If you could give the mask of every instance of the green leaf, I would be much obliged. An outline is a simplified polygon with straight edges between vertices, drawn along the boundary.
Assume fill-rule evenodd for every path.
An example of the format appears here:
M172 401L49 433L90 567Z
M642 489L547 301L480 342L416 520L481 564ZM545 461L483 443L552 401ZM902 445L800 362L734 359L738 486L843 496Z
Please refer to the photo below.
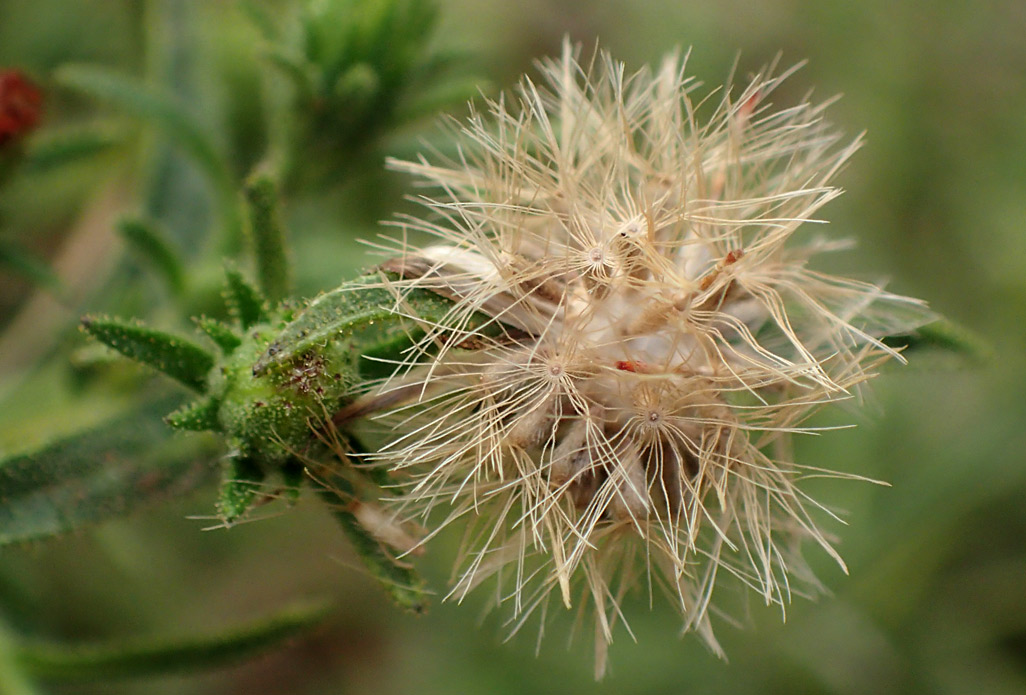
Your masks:
M257 497L265 477L263 470L254 462L241 456L236 456L230 460L224 475L217 505L220 516L226 524L231 524L244 516L248 511Z
M253 240L260 287L263 293L273 304L287 297L291 288L291 271L286 249L285 232L281 217L277 179L266 167L261 167L245 181L244 191L249 215L249 229Z
M213 634L174 640L138 640L115 644L65 645L24 643L15 647L16 661L27 672L43 680L58 681L95 681L188 672L217 667L249 659L313 629L331 614L331 604L322 603L293 605L267 618Z
M906 351L930 348L937 348L952 351L983 362L990 357L992 350L981 338L968 329L946 319L941 319L919 327L911 333L885 337L882 342L891 347L903 347Z
M214 357L203 348L188 340L168 333L149 328L137 323L128 323L118 319L87 316L81 320L84 330L97 339L129 358L148 365L177 380L184 385L201 393L206 391L208 374L214 363Z
M242 340L231 327L216 319L205 317L194 318L194 320L197 325L221 350L224 355L230 355L241 344Z
M117 226L119 232L129 245L161 275L173 295L181 296L185 289L185 276L184 265L178 253L174 250L166 232L153 221L134 218L120 220Z
M188 493L208 481L216 470L212 463L218 456L218 447L211 436L170 437L160 417L174 406L178 399L162 398L145 404L126 415L91 430L62 439L36 451L10 457L0 461L0 546L55 536L94 523L124 515L143 505Z
M230 265L225 265L226 281L225 298L230 314L238 320L243 329L247 329L259 323L267 321L269 317L264 299L256 289L246 280L238 269Z
M164 418L166 423L173 428L185 431L201 432L206 431L221 431L222 427L218 418L218 413L220 406L220 402L211 398L185 405Z
M426 584L413 568L391 556L382 545L357 519L348 509L350 501L354 499L353 488L347 480L339 475L333 475L321 481L318 493L330 507L333 515L372 576L377 579L398 607L414 613L423 613L427 610L428 598Z
M422 333L419 322L396 313L396 295L382 284L381 278L367 276L347 283L312 300L305 310L280 333L253 367L254 374L261 374L273 365L284 363L316 346L344 338L352 338L357 351L366 358L394 359ZM418 290L404 294L403 303L406 311L429 323L440 323L454 305L451 301L427 290ZM365 359L359 365L361 376L372 377L391 372L392 366ZM486 325L490 320L482 314L473 316L466 328L470 330ZM495 324L495 334L501 331Z
M86 159L109 150L123 143L125 139L124 134L110 125L95 125L83 127L76 127L53 131L49 130L40 133L30 141L24 164L26 172L37 173L45 173Z
M59 278L44 261L35 257L19 246L6 240L0 240L0 266L16 273L29 280L35 284L56 292L61 291L61 283Z
M228 166L204 129L192 115L169 95L141 82L98 67L83 65L66 65L56 70L55 77L58 82L115 105L134 116L157 126L169 137L181 146L209 180L216 194L218 209L226 235L226 250L238 249L241 238L241 220L237 198L236 184Z

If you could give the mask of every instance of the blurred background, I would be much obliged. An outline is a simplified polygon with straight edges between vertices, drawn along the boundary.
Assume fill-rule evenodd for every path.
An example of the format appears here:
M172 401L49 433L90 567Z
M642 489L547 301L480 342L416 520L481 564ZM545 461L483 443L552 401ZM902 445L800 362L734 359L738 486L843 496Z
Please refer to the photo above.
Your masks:
M810 487L815 497L844 512L848 525L831 527L851 574L847 576L810 547L809 558L832 595L788 605L786 618L753 600L743 630L721 622L717 629L730 663L713 658L694 637L677 640L677 614L658 601L650 612L640 596L629 613L637 642L622 630L611 649L609 676L595 684L589 634L567 643L573 616L556 619L536 655L533 628L504 645L502 615L484 615L484 594L457 605L435 601L426 617L400 614L360 568L330 515L311 497L289 511L272 506L255 522L208 532L215 488L53 541L0 550L0 612L9 624L36 637L70 642L198 632L265 614L297 598L331 596L341 608L321 629L257 660L196 675L46 687L60 693L726 693L1025 693L1026 685L1026 45L1026 5L1020 0L865 0L855 4L797 0L664 2L636 0L487 2L440 0L434 47L462 51L492 91L510 87L537 57L556 54L565 33L589 47L597 40L632 69L656 61L669 49L691 46L690 71L710 87L723 83L736 60L742 76L781 55L784 66L808 59L775 102L844 95L829 113L851 135L866 129L868 142L839 179L847 194L824 210L831 232L859 242L832 267L865 279L889 278L891 290L927 299L936 310L978 332L994 351L982 366L954 356L924 354L876 379L868 409L822 414L816 424L858 423L858 427L798 441L798 461L890 481L891 487L829 480ZM53 272L0 267L0 452L10 454L94 423L124 408L142 371L108 366L101 381L77 356L84 343L74 327L86 310L142 316L160 327L189 329L184 317L204 309L202 298L184 309L175 304L112 230L118 215L144 210L162 220L180 249L200 249L217 210L200 171L160 132L60 83L58 69L69 63L98 64L171 92L210 134L237 178L251 169L274 138L274 90L252 15L230 0L0 0L0 69L18 67L40 86L44 99L41 131L89 124L110 136L110 146L58 170L41 166L19 173L0 187L0 240ZM429 116L407 121L366 151L354 152L346 173L292 188L285 201L301 296L332 288L374 262L354 240L379 234L379 221L407 208L408 181L383 171L383 155L415 153L418 139L438 137ZM435 545L421 564L436 590L445 588L455 540ZM256 2L287 31L297 2ZM197 268L197 285L216 287L219 268Z

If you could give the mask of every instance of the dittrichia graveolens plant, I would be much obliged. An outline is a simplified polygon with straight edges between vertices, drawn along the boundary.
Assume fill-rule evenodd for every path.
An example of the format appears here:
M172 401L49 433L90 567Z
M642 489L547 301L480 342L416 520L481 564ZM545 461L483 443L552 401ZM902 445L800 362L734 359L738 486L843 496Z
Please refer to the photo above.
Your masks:
M902 357L880 338L909 331L931 318L921 301L889 293L878 285L820 273L809 261L846 243L810 233L821 207L841 193L832 180L861 142L845 138L823 120L824 103L775 108L770 99L788 72L761 71L740 88L729 85L701 96L680 55L669 55L656 70L629 74L605 53L584 68L568 43L559 59L542 63L543 84L524 78L516 94L489 101L463 123L452 121L459 154L390 163L434 189L422 199L429 214L397 222L404 234L386 249L396 312L418 319L403 297L425 289L455 301L442 318L420 321L426 333L364 403L371 409L388 405L389 442L369 458L398 474L403 494L393 499L397 516L436 530L460 522L467 529L451 595L460 598L485 580L494 580L496 602L511 604L514 630L532 613L545 614L551 603L594 609L598 674L602 673L623 597L633 589L665 594L691 630L720 652L709 621L715 586L728 577L749 587L768 603L786 604L793 593L816 588L800 550L808 540L842 562L815 520L831 513L802 492L801 478L837 474L792 460L791 437L819 407L855 396L880 362ZM421 246L408 240L433 237Z
M821 590L811 567L842 559L834 547L838 511L809 478L865 479L865 470L812 459L792 444L846 420L811 419L830 403L857 406L881 364L903 362L906 348L934 346L983 357L986 347L928 311L924 303L833 272L823 256L850 246L822 223L822 207L839 195L838 176L860 144L825 121L827 105L792 94L793 70L776 65L710 90L689 77L680 52L637 74L598 50L587 58L570 43L510 93L477 101L414 161L388 160L391 169L417 182L422 206L380 238L375 268L307 301L294 288L324 287L359 260L325 254L360 223L354 204L386 152L408 152L420 118L478 93L473 61L433 38L434 0L301 0L230 3L231 11L133 13L144 53L176 58L139 79L102 65L65 64L37 84L20 68L0 70L0 189L39 192L58 207L14 204L13 227L0 237L0 263L35 281L69 307L130 313L154 325L97 313L84 316L81 328L102 345L76 345L59 326L63 312L27 301L0 336L9 417L0 454L0 548L33 543L188 494L220 476L212 527L227 528L299 502L307 485L341 528L353 557L402 610L423 614L432 594L417 568L425 551L448 565L446 541L460 539L447 598L490 592L511 634L562 621L594 641L596 676L605 673L610 641L632 635L641 609L657 610L722 655L713 627L744 621L747 602L780 607ZM293 607L248 625L194 638L94 643L46 641L45 616L0 624L0 686L196 670L245 657L325 620L328 604ZM240 9L251 21L237 40L218 47L213 69L194 76L188 61L207 21L241 22ZM88 196L81 221L67 230L54 274L18 236L37 215L55 234ZM64 88L103 103L87 123L62 107ZM113 360L109 348L167 375L177 386L146 380ZM103 170L94 194L48 183L92 179ZM129 260L95 266L93 243ZM305 238L292 265L290 222ZM302 201L299 215L285 215L282 200ZM108 225L120 236L100 240Z
M801 552L816 545L843 566L821 524L835 514L807 494L804 478L862 478L794 460L792 435L817 431L808 418L825 405L855 398L876 369L918 340L972 352L968 339L934 318L923 302L817 269L818 256L849 245L820 231L819 209L840 193L833 180L862 141L844 137L822 118L826 103L777 107L778 87L793 71L769 67L744 83L707 91L685 74L685 58L673 53L656 69L627 74L623 65L601 52L586 66L568 42L560 58L541 63L542 83L524 78L518 90L448 122L456 148L411 161L390 160L391 168L415 175L425 188L426 215L396 220L398 232L377 245L387 258L376 271L300 306L286 299L289 273L273 173L258 169L245 186L260 289L231 266L225 275L230 321L203 318L197 323L218 352L175 335L106 317L87 317L84 328L102 342L173 377L202 397L166 418L178 430L219 432L228 446L218 513L222 525L232 525L269 497L294 498L303 479L312 479L368 568L402 607L419 612L426 606L424 584L408 560L445 528L464 529L449 597L461 599L480 584L492 586L495 603L509 605L511 632L562 607L593 618L597 676L605 671L607 648L619 624L629 631L625 599L631 594L668 599L691 630L719 654L711 618L734 613L724 600L726 585L784 608L793 597L819 588ZM419 540L408 533L410 522L426 530Z

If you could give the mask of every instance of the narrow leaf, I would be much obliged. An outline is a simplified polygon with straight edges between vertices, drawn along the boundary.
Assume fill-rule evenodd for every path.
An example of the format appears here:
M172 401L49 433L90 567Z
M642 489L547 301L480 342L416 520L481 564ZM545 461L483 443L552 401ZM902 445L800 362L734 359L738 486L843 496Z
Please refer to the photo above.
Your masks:
M50 267L41 259L37 258L21 247L5 240L0 240L0 267L5 268L18 274L37 285L44 287L52 291L59 292L61 288L60 280Z
M385 359L394 358L422 333L419 322L396 313L396 297L390 290L382 286L379 277L365 277L347 283L312 300L303 312L282 331L254 366L254 373L258 375L274 364L284 363L314 346L344 337L351 337L358 352L364 356ZM452 309L452 301L426 290L417 290L403 295L404 309L426 322L437 323ZM359 365L363 376L378 376L373 371L382 363L365 360ZM483 315L477 315L468 323L467 330L483 326L489 319Z
M132 248L161 275L173 295L181 296L185 289L185 277L184 264L177 251L174 250L166 232L153 221L134 218L120 220L117 226L119 232Z
M111 126L105 124L82 127L77 127L54 131L50 130L40 133L30 141L24 164L26 172L37 173L44 173L58 169L66 165L79 162L109 150L124 142L126 136Z
M226 281L225 298L229 311L239 322L244 330L269 319L264 299L256 289L248 283L239 270L230 266L226 266Z
M188 404L182 407L165 417L165 422L171 427L185 431L199 432L204 431L221 431L222 429L218 416L220 402L213 399L207 399Z
M229 355L242 343L241 339L231 327L215 319L206 317L202 317L194 319L197 325L221 350L224 355Z
M287 297L291 289L290 266L286 249L285 232L281 217L277 179L265 168L260 168L246 180L244 190L249 216L249 229L253 240L260 287L264 294L273 304Z
M217 667L249 659L313 629L331 614L331 606L327 603L294 605L267 618L210 635L197 636L176 640L131 641L120 644L98 644L75 646L47 644L24 644L16 646L16 661L26 671L44 680L57 681L91 681L188 672Z
M0 546L55 536L94 523L124 515L143 505L191 492L211 478L216 469L212 464L219 448L211 437L171 437L161 421L161 415L173 407L178 399L160 398L145 404L128 414L94 429L62 439L36 451L0 460Z
M416 613L423 613L427 610L428 596L426 584L413 568L391 556L377 539L361 524L349 509L349 501L353 499L353 490L349 482L340 476L335 475L324 481L318 492L322 499L328 503L335 518L372 576L377 579L399 608Z
M223 478L217 506L220 515L226 524L230 524L242 518L248 511L255 501L260 490L265 476L260 467L253 461L240 457L231 458Z
M105 344L132 359L148 365L177 380L184 385L200 393L205 392L207 376L214 363L214 357L203 348L188 340L168 333L149 328L137 323L127 323L118 319L88 316L82 319L82 325L85 331Z
M908 334L885 337L882 341L890 347L904 347L906 351L928 348L938 348L962 354L975 360L985 360L991 355L991 349L984 340L966 328L946 319L941 319L920 327Z

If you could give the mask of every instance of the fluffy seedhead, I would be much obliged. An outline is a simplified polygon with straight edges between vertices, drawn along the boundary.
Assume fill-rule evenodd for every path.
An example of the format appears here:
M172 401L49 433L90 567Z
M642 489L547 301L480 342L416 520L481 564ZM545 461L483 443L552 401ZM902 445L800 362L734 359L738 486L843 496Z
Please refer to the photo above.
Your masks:
M496 579L496 600L513 606L515 629L533 612L545 613L552 597L568 607L584 603L594 607L599 674L625 594L637 586L664 589L691 629L719 651L708 620L714 586L729 575L772 603L786 605L793 591L812 582L798 549L808 539L841 561L814 520L825 512L796 483L809 469L791 461L789 439L814 409L852 396L880 361L901 356L877 338L909 329L929 318L921 302L889 293L873 284L827 275L807 266L810 256L842 245L803 234L822 206L840 193L830 181L861 143L843 138L822 119L823 105L770 106L775 89L791 71L764 70L742 87L727 86L695 101L697 89L678 54L631 76L606 54L584 69L568 43L560 59L541 63L542 85L525 78L514 96L499 98L454 127L460 144L457 156L391 162L392 168L415 175L436 191L422 199L431 214L402 220L403 240L424 232L436 240L422 247L399 241L385 269L399 274L397 310L403 312L402 293L424 288L455 300L455 308L440 321L425 322L426 335L373 398L404 398L385 417L395 435L377 458L407 480L399 513L440 529L462 518L468 528L452 594L459 598L488 578ZM471 315L491 316L493 325L468 329Z

